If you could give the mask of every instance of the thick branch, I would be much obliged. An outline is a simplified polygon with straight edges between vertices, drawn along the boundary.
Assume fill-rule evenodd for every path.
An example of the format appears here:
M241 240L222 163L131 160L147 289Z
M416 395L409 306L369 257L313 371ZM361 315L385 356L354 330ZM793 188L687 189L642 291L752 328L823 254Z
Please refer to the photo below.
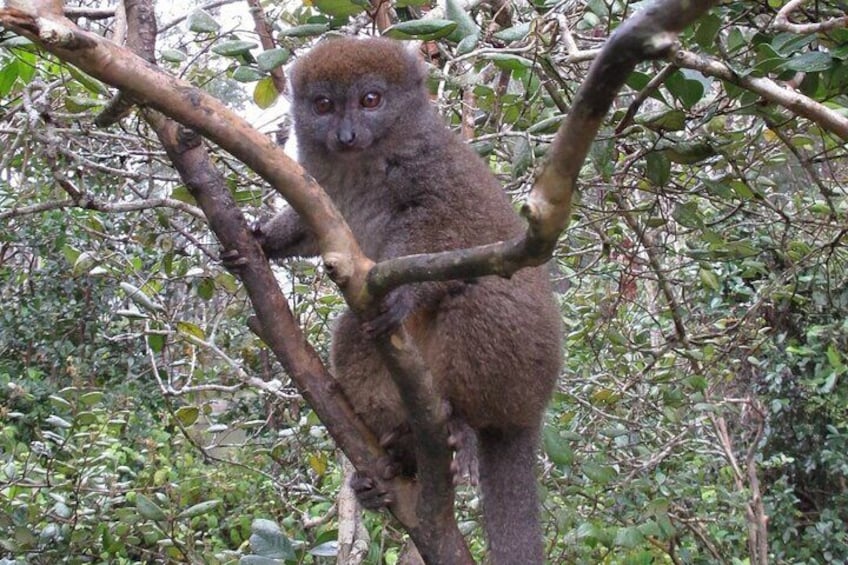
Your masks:
M382 291L407 283L491 274L509 276L522 267L540 265L550 258L558 237L568 224L578 174L590 147L617 93L637 64L644 60L664 57L673 46L677 34L701 15L713 4L714 0L661 0L638 12L618 28L599 53L574 99L572 108L559 128L546 161L522 210L529 223L527 233L522 237L512 240L464 250L406 257L385 261L375 266L369 276L369 288Z
M537 179L524 210L530 224L527 238L538 238L551 246L569 221L572 200L576 187L577 176L597 132L615 97L627 78L639 62L664 56L673 46L677 34L701 15L713 4L713 0L659 0L638 12L622 24L609 39L591 66L587 76L574 98L572 109L558 130L549 157Z
M325 263L354 309L365 309L371 300L364 286L365 275L373 263L362 254L343 218L317 183L285 155L277 145L244 122L215 99L187 83L170 76L128 50L76 27L71 21L57 14L34 15L15 9L0 10L0 23L30 38L59 58L116 87L139 103L157 109L210 138L261 175L286 198L318 237ZM152 123L187 185L191 187L213 230L227 248L237 250L243 259L241 276L257 313L260 334L277 355L348 457L361 469L367 470L381 452L369 431L358 421L295 323L259 246L251 235L242 216L197 138L186 137L176 124L148 108L144 115ZM425 429L430 439L419 463L422 489L412 488L409 482L397 481L397 497L392 509L411 534L420 550L435 563L470 563L470 555L453 518L451 483L445 486L449 455L444 418L431 418L439 398L407 394L413 404L406 405L415 422L427 421ZM404 351L387 343L381 344L400 389L433 390L432 378L415 355L403 355ZM422 383L409 383L411 376L424 379ZM136 29L139 46L147 44ZM428 494L429 498L416 497L419 490Z
M55 16L50 19L33 17L18 10L0 10L0 23L14 31L28 37L62 60L73 64L89 74L121 90L140 104L149 106L198 131L222 147L259 174L284 196L318 237L324 260L343 282L362 280L371 264L362 254L343 218L314 179L288 157L276 143L253 128L216 99L186 82L169 75L126 49L94 34L84 31L66 18ZM51 28L51 36L43 38L46 22ZM356 296L355 305L364 298Z
M354 413L318 356L304 337L294 318L258 243L252 235L241 212L226 186L225 180L198 136L156 111L146 109L143 114L156 133L173 164L203 211L212 230L225 248L239 249L243 257L251 258L239 273L254 307L261 330L260 335L279 359L335 440L357 466L366 467L382 452L375 438ZM155 19L151 3L144 0L125 0L128 23L128 44L144 59L153 61L155 43Z
M243 256L248 258L240 272L241 279L254 307L260 329L260 336L275 354L337 443L358 468L367 469L382 452L376 439L353 412L350 406L295 322L294 318L258 243L252 235L240 210L227 189L225 181L198 137L157 112L146 110L143 116L153 127L177 170L204 212L211 228L223 246L232 249L239 249Z

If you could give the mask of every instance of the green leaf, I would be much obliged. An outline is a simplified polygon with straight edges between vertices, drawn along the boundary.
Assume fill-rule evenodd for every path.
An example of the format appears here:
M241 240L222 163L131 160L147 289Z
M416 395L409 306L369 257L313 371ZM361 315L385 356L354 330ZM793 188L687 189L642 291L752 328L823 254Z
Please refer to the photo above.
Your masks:
M458 44L456 50L456 55L459 56L464 55L471 52L477 47L480 38L479 34L475 33L476 34L471 34L463 38Z
M34 46L33 42L25 37L21 36L14 36L1 42L0 43L0 47L7 49L18 48L22 49L26 49L33 48Z
M81 254L79 250L69 245L62 245L61 251L64 256L66 261L72 265L75 264Z
M465 10L460 0L445 0L445 14L448 19L457 23L456 27L449 37L451 41L459 42L464 38L474 35L479 35L480 30L476 23Z
M210 300L213 298L215 289L215 280L210 277L204 277L197 282L196 291L199 297L205 300Z
M166 337L162 334L157 333L153 334L148 334L146 337L148 345L152 351L156 353L160 353L164 348Z
M710 289L714 291L719 291L721 287L720 281L717 275L712 270L704 268L700 268L699 271L699 277L703 286Z
M703 227L703 220L698 206L696 202L690 201L677 205L672 214L673 218L684 227L695 228Z
M18 65L17 61L11 61L10 63L4 66L0 72L0 99L8 95L19 76L18 71Z
M83 406L89 407L100 402L104 398L104 393L100 391L93 391L86 393L82 394L79 398L80 402Z
M729 184L738 198L748 200L755 198L755 193L751 189L746 183L738 180L732 180Z
M757 57L757 61L755 68L758 74L765 75L775 70L785 62L785 58L778 53L769 43L759 43L755 46Z
M266 77L266 74L250 66L243 65L236 68L232 76L233 79L239 82L246 83L258 81Z
M220 26L214 18L207 12L201 9L197 9L190 14L187 19L188 28L191 32L198 33L213 33L219 30Z
M129 283L124 281L118 284L133 302L144 309L151 311L163 312L165 308L155 302L140 289Z
M848 58L848 42L844 42L843 44L834 48L830 53L833 58L837 59L844 60Z
M88 426L94 424L97 420L97 416L91 412L85 411L77 413L75 419L75 423L79 426Z
M644 536L640 530L636 527L622 527L624 528L619 528L614 541L615 545L626 548L634 548L640 545L644 540Z
M263 51L256 56L256 60L258 67L262 70L267 72L284 65L289 59L291 55L290 50L283 48L276 48Z
M839 370L843 369L844 365L842 360L842 356L839 350L832 344L830 344L826 352L826 355L830 364L834 369Z
M561 436L556 428L552 426L546 425L542 431L542 437L544 449L549 458L557 465L565 466L569 466L573 463L574 455L573 451L567 441Z
M512 166L512 174L513 178L517 178L526 172L532 164L533 160L533 151L532 146L526 137L520 137L515 143L513 147Z
M174 49L164 49L161 53L161 57L166 61L173 63L181 63L187 59L186 53L180 50Z
M19 80L25 84L29 84L32 80L36 73L38 57L34 49L29 50L17 49L12 52L16 53L18 60L18 66Z
M488 141L475 141L470 144L471 148L479 155L482 157L486 157L492 154L494 150L494 144Z
M335 557L338 553L338 542L334 540L331 540L315 546L308 551L309 554L320 557Z
M590 148L589 157L596 171L601 174L604 181L609 181L615 166L615 162L614 157L616 149L612 138L608 136L607 139L595 139Z
M531 126L527 129L527 133L532 134L543 134L556 132L564 118L564 114L558 114L542 119Z
M693 165L716 155L718 151L708 142L687 142L682 141L674 143L662 144L662 154L672 162L680 164Z
M207 513L221 505L222 501L218 499L206 501L194 505L182 511L177 517L184 519L189 518Z
M3 468L3 472L6 478L13 481L18 477L17 469L13 461L9 461Z
M637 116L635 122L656 131L682 131L685 127L686 115L682 110L673 109L656 112L647 113Z
M396 39L408 39L431 40L445 37L452 33L457 26L456 22L450 20L440 19L429 19L427 20L413 20L399 23L392 26L385 30L384 35Z
M696 25L694 37L696 43L708 52L715 52L715 39L723 23L721 18L713 12L700 18Z
M73 273L77 276L87 273L98 263L98 257L92 252L87 251L79 254L73 266Z
M518 71L533 67L533 61L517 55L505 53L495 53L493 54L487 54L486 58L494 62L497 67L503 70Z
M205 331L197 325L189 322L183 321L178 321L176 324L177 331L180 333L190 335L202 340L206 338Z
M673 96L682 102L686 108L690 108L700 101L704 93L704 84L697 80L688 79L681 71L676 71L669 76L664 83L666 87Z
M783 56L788 56L793 54L804 48L817 39L816 34L800 35L794 33L786 32L775 36L771 43L774 49Z
M636 91L642 91L648 84L652 77L645 73L637 71L632 71L625 82L629 87ZM659 100L668 106L668 104L661 90L655 88L650 90L649 97Z
M135 505L140 515L145 518L156 521L165 521L167 517L163 510L149 498L142 494L136 493Z
M213 46L211 51L219 55L230 57L242 56L250 52L250 50L258 46L256 42L241 40L227 40Z
M66 68L73 77L89 92L96 95L109 95L109 90L103 83L79 70L72 66L67 66Z
M829 70L833 64L833 58L827 53L816 51L812 51L795 56L781 66L782 68L795 71L810 72L819 72Z
M290 541L281 531L279 527L275 522L265 519L255 519L251 525L251 534L249 541L251 547L259 556L278 559L295 559L295 553Z
M358 14L364 11L364 6L351 0L313 0L313 5L321 12L334 17L345 18Z
M185 406L178 408L175 412L175 416L182 425L187 427L193 425L197 421L200 412L198 407L191 405L193 406Z
M193 205L197 205L197 201L193 196L188 188L184 185L180 185L172 190L171 194L171 198Z
M65 97L64 102L65 107L69 112L78 113L90 110L102 106L103 101L94 98L72 95Z
M524 39L529 33L531 29L531 22L526 22L518 25L503 29L493 34L493 37L501 41L508 43Z
M731 27L727 36L726 42L728 53L734 54L743 49L747 49L749 45L748 39L742 32L739 27Z
M262 191L254 188L253 189L243 190L238 190L231 192L234 199L239 205L248 206L253 206L257 207L262 205L262 199L263 195Z
M52 404L58 409L65 409L69 410L72 408L72 404L66 399L60 396L54 395L50 395L49 398Z
M72 424L66 420L56 415L50 415L45 419L45 423L52 426L62 429L68 429L72 427Z
M579 540L604 540L607 536L605 530L598 525L588 522L582 522L575 531L576 538Z
M838 373L834 371L829 374L822 384L818 389L818 392L822 394L830 394L834 389L838 379Z
M305 24L284 29L279 32L279 35L283 37L308 37L320 35L324 33L329 29L329 25L325 23L317 23L313 24Z
M659 152L649 152L646 157L646 177L651 181L654 186L661 187L665 186L670 177L671 169L671 165L669 159L663 154Z
M279 97L279 93L277 90L271 77L266 77L256 83L253 94L253 99L257 106L262 109L266 109L270 107L276 102Z
M607 484L615 478L616 474L615 470L610 466L597 463L596 462L586 461L581 464L581 470L585 476L598 485L603 485Z

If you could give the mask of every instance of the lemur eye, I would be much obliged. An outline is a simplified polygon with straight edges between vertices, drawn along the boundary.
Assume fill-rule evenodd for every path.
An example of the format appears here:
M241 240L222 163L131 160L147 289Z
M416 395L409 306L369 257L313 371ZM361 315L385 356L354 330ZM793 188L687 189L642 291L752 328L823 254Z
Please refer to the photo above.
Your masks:
M313 109L316 114L322 115L327 114L333 111L334 105L332 101L326 97L322 96L313 100Z
M382 98L380 94L376 92L368 92L361 98L360 103L362 107L370 109L376 108L380 103Z

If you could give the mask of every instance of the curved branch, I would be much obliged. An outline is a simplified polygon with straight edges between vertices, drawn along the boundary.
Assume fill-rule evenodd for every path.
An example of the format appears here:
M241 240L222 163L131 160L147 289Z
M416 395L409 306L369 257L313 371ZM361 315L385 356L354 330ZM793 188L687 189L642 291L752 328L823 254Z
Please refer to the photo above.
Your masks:
M789 19L789 15L793 12L799 9L806 0L789 0L779 11L774 21L773 26L777 30L800 34L807 34L820 33L843 27L848 27L848 16L843 16L820 22L804 24L798 24L792 23Z
M595 59L573 101L572 108L559 128L545 163L522 210L529 223L526 235L512 240L463 250L405 257L385 261L375 266L369 276L369 287L375 292L382 292L405 283L494 274L508 277L520 268L540 265L549 260L559 235L567 227L578 174L596 134L616 95L636 65L641 61L664 57L673 48L677 34L708 10L715 0L660 0L625 21L609 39Z
M363 283L373 263L364 256L345 221L315 180L284 154L282 148L234 114L218 100L186 82L170 76L137 55L94 34L79 29L73 22L57 14L30 14L17 9L0 9L0 24L34 41L57 57L118 88L145 108L145 116L154 126L174 163L194 194L220 241L229 249L237 250L243 260L240 274L257 313L257 332L278 356L348 457L361 469L367 470L382 453L373 435L355 415L294 322L293 317L262 252L230 194L218 179L200 142L154 109L204 134L262 176L284 196L318 238L325 265L354 310L361 311L373 301ZM432 562L468 563L472 560L453 516L453 493L448 476L450 455L445 418L433 417L439 402L438 397L422 398L417 392L434 389L432 378L400 331L379 344L399 388L409 391L407 408L415 422L427 422L417 433L430 436L419 461L419 481L423 489L408 481L394 480L396 502L391 509L407 529L420 550ZM438 496L428 496L438 489Z
M345 282L363 281L370 264L360 250L343 218L315 180L285 154L279 146L235 114L218 100L187 82L167 74L130 51L95 34L80 29L71 21L61 16L35 17L18 9L0 9L0 22L10 29L31 39L62 60L73 64L89 74L131 95L139 104L149 106L202 133L255 171L278 191L293 207L318 237L324 260ZM357 296L357 306L364 300Z

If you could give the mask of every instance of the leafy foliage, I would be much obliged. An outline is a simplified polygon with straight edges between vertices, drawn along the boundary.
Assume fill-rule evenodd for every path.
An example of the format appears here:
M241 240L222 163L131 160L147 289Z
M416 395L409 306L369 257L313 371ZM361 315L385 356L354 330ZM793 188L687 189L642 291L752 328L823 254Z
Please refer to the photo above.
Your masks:
M698 57L646 63L630 76L581 173L582 198L553 265L566 329L565 370L543 433L543 491L549 560L564 563L746 563L840 563L848 560L848 253L846 249L846 144L837 131L752 88L748 79L764 79L838 117L848 115L848 29L841 26L799 29L780 24L779 2L721 4L680 36L682 51ZM217 266L215 243L145 125L133 116L109 130L94 129L93 118L109 100L106 87L0 30L0 420L0 557L21 562L328 562L339 546L333 498L344 479L326 432L247 326L245 301L234 278ZM440 73L433 75L432 91L445 116L489 162L516 199L524 194L599 45L635 7L621 2L560 3L543 0L509 7L497 2L468 7L450 0L439 17L423 17L429 2L395 1L392 34L435 40L425 48ZM363 29L374 9L360 0L323 0L268 7L278 47L263 51L254 35L216 12L194 9L160 36L160 64L251 114L280 102L270 74L328 31ZM280 281L311 341L324 353L329 322L342 305L315 264L303 261L281 268ZM256 178L224 154L218 156L232 192L250 216L269 213ZM397 562L404 538L390 523L369 514L367 562ZM788 13L789 23L816 24L845 14L842 4L826 0ZM475 554L483 549L473 489L462 489L460 515ZM107 26L94 19L85 25L102 34Z

